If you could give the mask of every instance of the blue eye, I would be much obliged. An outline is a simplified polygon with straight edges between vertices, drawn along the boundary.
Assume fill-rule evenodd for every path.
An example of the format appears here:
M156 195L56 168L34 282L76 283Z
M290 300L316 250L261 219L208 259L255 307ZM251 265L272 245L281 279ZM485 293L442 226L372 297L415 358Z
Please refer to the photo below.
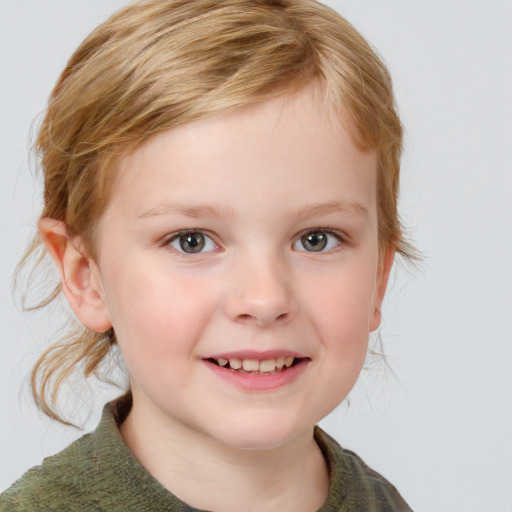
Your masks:
M217 247L213 240L201 232L197 231L193 231L189 232L181 233L174 235L168 245L179 252L190 254L212 251Z
M330 232L322 230L315 230L304 233L294 244L293 248L297 250L312 252L326 252L338 246L341 242L339 237Z

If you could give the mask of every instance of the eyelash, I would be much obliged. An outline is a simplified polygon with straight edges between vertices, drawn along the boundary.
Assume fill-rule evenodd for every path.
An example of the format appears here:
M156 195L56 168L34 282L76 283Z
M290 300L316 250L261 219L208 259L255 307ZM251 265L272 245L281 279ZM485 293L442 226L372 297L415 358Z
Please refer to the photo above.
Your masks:
M164 239L161 244L162 247L170 248L177 254L183 257L192 257L197 254L205 254L202 250L196 253L192 252L188 252L172 247L172 243L179 240L182 237L189 235L193 235L198 234L203 236L205 240L205 246L209 243L213 244L215 247L205 252L210 252L214 250L219 247L217 243L213 240L212 236L209 235L204 231L200 229L192 229L190 230L185 230L173 233L166 237Z
M308 253L321 252L329 252L338 250L347 243L346 237L336 230L324 227L313 228L306 230L297 235L292 245L293 248L299 251ZM170 247L177 254L184 257L189 257L207 252L213 252L214 248L204 251L202 249L209 244L213 244L217 249L220 246L214 241L212 237L203 230L199 229L192 229L176 232L171 234L164 239L161 244L162 247ZM172 247L172 243L187 235L194 235L196 234L203 236L205 240L204 245L197 253L187 251ZM334 237L337 242L335 246L328 249L324 250L329 244L329 239L326 240L326 246L317 251L313 250L308 251L304 246L304 236L322 234ZM296 245L302 243L302 249L296 248ZM180 242L181 249L183 248Z
M342 234L337 230L331 228L323 227L317 227L319 228L309 229L302 232L297 236L296 240L293 245L295 247L296 244L301 243L306 236L311 235L319 234L320 233L325 235L334 237L337 242L335 246L330 248L326 250L322 249L318 251L309 251L306 249L296 249L303 252L311 253L318 252L324 253L325 252L330 252L340 250L342 246L347 244L346 236ZM328 246L330 240L326 240L326 245Z

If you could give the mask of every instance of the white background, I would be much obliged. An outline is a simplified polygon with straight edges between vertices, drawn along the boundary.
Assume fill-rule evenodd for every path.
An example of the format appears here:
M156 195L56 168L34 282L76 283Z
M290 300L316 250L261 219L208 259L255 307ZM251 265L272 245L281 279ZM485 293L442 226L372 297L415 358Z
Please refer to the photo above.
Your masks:
M378 49L394 75L400 112L407 129L406 152L403 163L402 214L425 258L422 268L413 271L399 269L386 308L382 336L393 370L368 372L352 396L350 408L342 407L323 424L344 446L353 449L396 485L415 511L426 512L512 512L512 222L511 194L512 186L512 0L433 0L426 2L406 0L332 0L327 3L342 12ZM87 33L114 10L127 2L120 0L0 0L0 491L46 455L58 451L81 433L53 425L35 412L24 383L30 367L50 332L48 322L20 314L10 294L12 271L35 224L39 201L28 159L29 132L67 58ZM100 394L86 428L93 428L105 396Z

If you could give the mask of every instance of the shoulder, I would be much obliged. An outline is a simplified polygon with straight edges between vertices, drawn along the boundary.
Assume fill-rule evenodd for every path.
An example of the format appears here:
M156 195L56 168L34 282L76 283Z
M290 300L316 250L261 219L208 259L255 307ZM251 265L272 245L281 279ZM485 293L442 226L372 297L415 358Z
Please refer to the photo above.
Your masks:
M67 511L102 510L115 510L111 506L111 482L114 470L120 459L119 453L123 451L117 446L122 444L112 412L112 408L108 403L104 409L101 421L94 432L83 436L55 455L44 459L42 464L29 470L0 496L0 512Z
M137 512L141 510L152 510L182 512L189 512L193 510L173 495L148 473L128 449L121 436L118 427L131 407L131 396L127 394L105 406L100 423L92 434L87 434L56 455L45 459L41 465L31 469L0 496L0 512L62 512L104 511L109 512Z
M333 438L317 427L315 431L315 439L323 453L330 470L331 486L328 502L322 512L340 510L354 512L413 512L394 486L380 474L371 468L355 453L340 446ZM344 504L340 509L340 503Z
M85 487L97 471L95 467L91 434L87 434L56 455L46 458L41 465L33 468L28 471L0 496L0 512L8 511L63 510L70 510L77 501L83 506L83 496L88 494Z

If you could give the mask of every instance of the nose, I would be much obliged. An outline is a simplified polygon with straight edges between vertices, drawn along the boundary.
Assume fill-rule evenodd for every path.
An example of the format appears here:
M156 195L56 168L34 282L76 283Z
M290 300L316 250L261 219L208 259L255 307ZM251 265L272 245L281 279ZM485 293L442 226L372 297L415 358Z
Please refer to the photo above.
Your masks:
M276 258L266 257L254 262L246 261L231 272L229 277L230 283L230 290L225 302L225 313L232 321L263 326L288 323L296 314L297 307L291 287L291 279L289 279L287 270L277 262Z

